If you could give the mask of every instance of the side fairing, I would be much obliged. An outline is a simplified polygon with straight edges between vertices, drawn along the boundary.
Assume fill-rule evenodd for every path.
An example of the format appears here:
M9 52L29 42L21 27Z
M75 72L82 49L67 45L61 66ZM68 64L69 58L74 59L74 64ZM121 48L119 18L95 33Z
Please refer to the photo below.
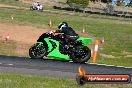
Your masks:
M90 38L85 38L81 36L80 36L78 40L79 42L81 40L84 45L86 45L92 42L92 39Z
M53 39L47 38L44 39L48 45L48 53L50 54L46 55L50 58L54 58L60 60L69 60L70 59L68 55L61 54L59 50L59 42Z

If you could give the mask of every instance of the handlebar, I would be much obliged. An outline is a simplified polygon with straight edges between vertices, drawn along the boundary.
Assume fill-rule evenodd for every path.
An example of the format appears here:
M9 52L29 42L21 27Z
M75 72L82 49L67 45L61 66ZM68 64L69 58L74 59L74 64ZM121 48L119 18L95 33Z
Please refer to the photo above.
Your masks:
M53 34L54 35L63 34L65 33L57 33L53 30L51 30L46 33L48 34Z

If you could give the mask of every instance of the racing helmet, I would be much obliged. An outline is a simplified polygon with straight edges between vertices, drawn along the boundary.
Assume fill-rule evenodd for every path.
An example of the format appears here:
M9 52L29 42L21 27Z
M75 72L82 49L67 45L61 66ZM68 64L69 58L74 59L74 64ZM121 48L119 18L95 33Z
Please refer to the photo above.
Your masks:
M63 27L68 27L68 23L66 22L62 22L58 25L58 29L61 29Z

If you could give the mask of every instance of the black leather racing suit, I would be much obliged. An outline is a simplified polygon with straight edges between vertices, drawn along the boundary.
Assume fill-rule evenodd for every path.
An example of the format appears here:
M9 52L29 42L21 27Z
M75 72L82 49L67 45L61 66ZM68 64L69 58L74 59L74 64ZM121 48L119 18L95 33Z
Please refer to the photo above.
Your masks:
M66 43L71 42L73 42L78 39L79 36L78 35L71 27L62 27L61 30L56 30L57 33L64 33L64 38Z

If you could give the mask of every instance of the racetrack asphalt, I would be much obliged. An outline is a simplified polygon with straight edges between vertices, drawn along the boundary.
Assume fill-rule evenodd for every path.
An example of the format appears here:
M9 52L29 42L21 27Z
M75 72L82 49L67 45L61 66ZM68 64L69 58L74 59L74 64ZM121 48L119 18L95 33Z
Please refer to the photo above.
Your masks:
M15 73L26 74L41 75L61 77L75 78L75 77L78 72L78 67L81 65L85 70L87 74L130 74L132 78L132 68L117 67L113 66L98 65L94 64L83 64L67 62L51 60L45 59L46 60L42 59L32 59L25 57L6 56L0 56L0 73Z

